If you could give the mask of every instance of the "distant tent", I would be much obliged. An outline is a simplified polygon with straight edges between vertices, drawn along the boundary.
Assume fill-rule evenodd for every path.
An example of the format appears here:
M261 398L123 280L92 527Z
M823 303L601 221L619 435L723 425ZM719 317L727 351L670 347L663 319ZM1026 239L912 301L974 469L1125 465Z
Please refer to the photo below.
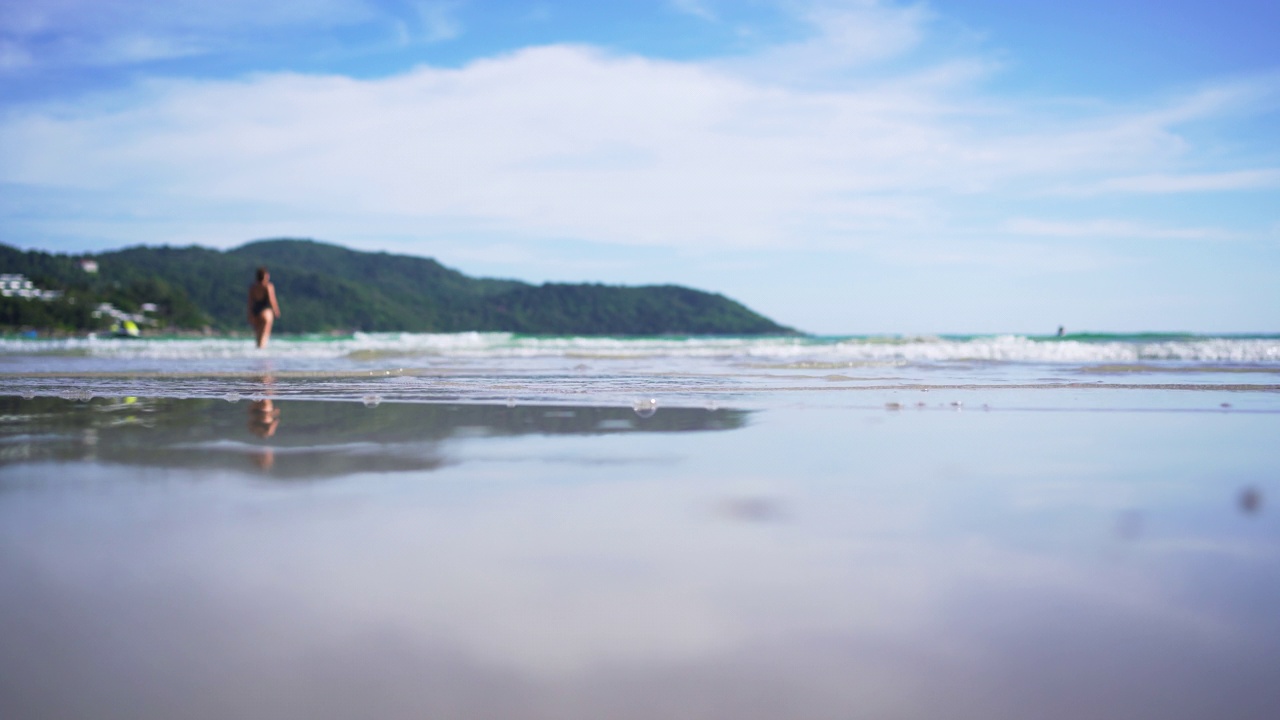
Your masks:
M112 328L112 333L117 337L122 337L135 338L140 337L140 332L136 323L130 319L125 321L115 323Z

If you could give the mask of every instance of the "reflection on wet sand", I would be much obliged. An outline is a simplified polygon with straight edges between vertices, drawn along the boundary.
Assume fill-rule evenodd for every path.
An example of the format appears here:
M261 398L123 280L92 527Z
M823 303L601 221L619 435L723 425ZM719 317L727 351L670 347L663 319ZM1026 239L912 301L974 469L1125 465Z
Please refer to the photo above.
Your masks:
M435 469L443 465L442 445L452 440L529 435L598 435L716 431L743 427L749 414L745 411L671 407L641 416L631 408L382 403L372 406L354 402L280 401L269 397L249 401L245 424L236 423L234 417L246 418L243 404L221 400L135 399L128 403L102 398L83 403L54 398L25 399L0 396L0 412L12 420L0 425L0 465L10 460L55 461L87 460L150 467L244 469L247 456L251 466L273 477L303 479L333 478L360 472L398 472ZM296 408L288 422L282 422L286 405Z
M251 401L248 413L248 428L251 433L260 438L269 438L275 435L280 422L280 409L276 407L271 399ZM254 455L255 464L259 469L268 470L274 466L274 450L269 445L257 451Z
M249 409L249 420L248 425L250 432L261 438L268 438L275 435L280 419L280 411L270 399L265 399L251 402Z
M891 413L795 406L748 413L721 409L530 407L292 402L273 397L271 405L218 401L0 401L0 718L438 718L827 720L837 718L1249 720L1280 716L1274 669L1280 665L1280 519L1263 500L1279 491L1273 447L1280 415L1079 413ZM274 459L261 471L245 458L267 450Z

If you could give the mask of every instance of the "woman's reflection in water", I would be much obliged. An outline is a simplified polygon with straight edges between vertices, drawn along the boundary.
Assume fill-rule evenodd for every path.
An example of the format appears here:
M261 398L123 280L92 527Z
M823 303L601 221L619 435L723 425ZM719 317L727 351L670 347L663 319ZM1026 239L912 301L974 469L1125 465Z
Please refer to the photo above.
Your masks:
M249 431L260 438L270 438L276 433L280 420L280 409L275 407L271 398L251 402L249 409L248 422ZM254 457L255 463L263 470L270 469L274 463L274 450L270 447L263 447Z

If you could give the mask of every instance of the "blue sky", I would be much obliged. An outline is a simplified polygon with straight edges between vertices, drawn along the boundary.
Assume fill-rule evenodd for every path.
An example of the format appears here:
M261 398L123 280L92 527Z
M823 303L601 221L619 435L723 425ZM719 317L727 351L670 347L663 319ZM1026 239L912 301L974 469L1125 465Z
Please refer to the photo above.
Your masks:
M266 237L310 237L363 249L428 255L470 274L544 281L683 284L725 293L786 324L818 333L1047 332L1062 324L1073 330L1280 331L1280 3L1233 0L1077 0L1073 2L828 0L391 1L0 0L0 243L60 252L93 251L140 244L231 246Z

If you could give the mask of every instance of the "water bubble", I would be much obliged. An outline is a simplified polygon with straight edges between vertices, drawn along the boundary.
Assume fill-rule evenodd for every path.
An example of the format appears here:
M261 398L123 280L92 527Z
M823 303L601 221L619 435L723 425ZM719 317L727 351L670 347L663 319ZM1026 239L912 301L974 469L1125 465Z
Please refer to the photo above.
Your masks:
M633 404L633 408L637 416L644 418L652 417L656 413L658 402L655 398L636 400Z
M516 399L513 397L508 397L506 400L506 407L511 408L516 407L517 403Z
M23 399L30 400L34 399L36 395L33 391L28 390L23 392L22 395Z
M704 406L707 411L712 412L716 412L719 408L718 403L714 400L707 400Z
M238 402L241 398L241 394L234 392L228 392L223 396L226 401L230 403L234 403Z
M382 402L382 398L378 395L374 394L366 395L361 400L366 407L372 408L377 406Z

